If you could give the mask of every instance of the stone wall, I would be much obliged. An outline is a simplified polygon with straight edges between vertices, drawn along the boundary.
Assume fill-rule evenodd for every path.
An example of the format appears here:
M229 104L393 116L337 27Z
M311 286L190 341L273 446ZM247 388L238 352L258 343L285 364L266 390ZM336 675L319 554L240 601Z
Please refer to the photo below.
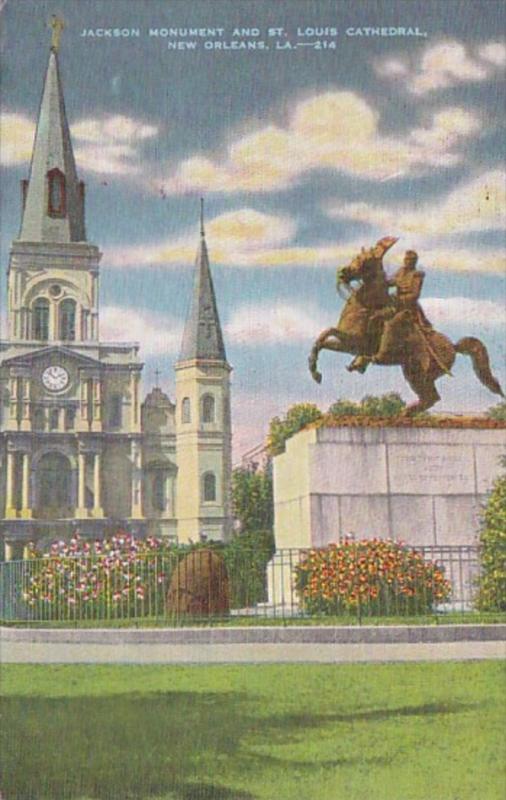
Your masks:
M414 545L463 545L476 543L479 529L479 514L493 480L501 472L501 457L506 454L506 429L391 427L348 427L316 428L299 432L287 442L286 452L276 457L274 461L275 535L277 548L323 546L351 534L358 538L388 537L402 540Z

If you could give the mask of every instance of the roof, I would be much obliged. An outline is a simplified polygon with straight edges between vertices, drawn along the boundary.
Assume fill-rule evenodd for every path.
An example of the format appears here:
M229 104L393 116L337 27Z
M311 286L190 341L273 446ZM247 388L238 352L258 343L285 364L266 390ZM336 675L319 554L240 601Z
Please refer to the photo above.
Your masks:
M52 48L50 52L38 118L28 184L19 241L67 243L85 241L84 204L81 188L79 184L66 113L56 50ZM55 169L65 177L65 211L61 214L49 214L48 203L48 173Z

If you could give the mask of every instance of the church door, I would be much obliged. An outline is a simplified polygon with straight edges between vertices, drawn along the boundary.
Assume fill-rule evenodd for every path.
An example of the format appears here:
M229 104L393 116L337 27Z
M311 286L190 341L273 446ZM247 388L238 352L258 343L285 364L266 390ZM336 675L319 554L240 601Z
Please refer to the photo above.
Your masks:
M59 453L48 453L40 460L37 471L38 493L38 500L37 517L42 518L64 518L72 515L71 478L71 467L67 458Z

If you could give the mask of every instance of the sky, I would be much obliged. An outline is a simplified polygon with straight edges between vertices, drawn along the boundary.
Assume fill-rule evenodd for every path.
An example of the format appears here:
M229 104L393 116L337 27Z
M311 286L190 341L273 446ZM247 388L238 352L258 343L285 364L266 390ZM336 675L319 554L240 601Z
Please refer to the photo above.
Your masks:
M307 357L317 333L336 322L344 304L335 291L335 270L350 262L359 249L386 235L400 237L383 262L389 274L399 267L405 249L416 249L426 275L422 306L434 325L454 341L467 334L486 342L497 378L506 385L505 177L504 148L505 11L502 3L488 0L477 7L473 0L403 1L249 0L3 0L2 8L0 146L1 183L1 277L2 317L5 310L5 278L10 244L20 230L20 179L27 177L37 113L49 51L51 14L64 18L59 61L78 172L87 185L87 236L101 248L101 339L140 341L146 393L154 385L158 369L162 386L174 400L174 372L190 295L198 236L199 197L205 197L207 241L228 359L233 367L234 459L263 441L271 417L304 400L326 409L334 400L397 391L409 402L414 399L398 367L371 367L365 375L347 373L348 355L325 353L320 357L323 384L314 384L307 369ZM442 399L434 411L482 412L498 401L475 379L469 360L460 355L452 374L437 382Z

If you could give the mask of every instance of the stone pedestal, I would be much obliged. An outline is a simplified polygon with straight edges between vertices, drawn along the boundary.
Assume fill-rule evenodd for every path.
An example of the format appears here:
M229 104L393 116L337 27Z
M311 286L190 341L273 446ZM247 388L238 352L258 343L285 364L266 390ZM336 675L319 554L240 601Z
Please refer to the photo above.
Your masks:
M281 572L281 553L286 548L321 547L349 536L364 539L379 537L400 540L414 546L474 545L478 541L481 512L492 483L501 471L501 459L506 453L506 428L394 427L350 427L318 428L302 431L287 441L286 452L274 458L275 537L277 553L270 565L270 601L274 603L276 595L292 596L289 579Z

